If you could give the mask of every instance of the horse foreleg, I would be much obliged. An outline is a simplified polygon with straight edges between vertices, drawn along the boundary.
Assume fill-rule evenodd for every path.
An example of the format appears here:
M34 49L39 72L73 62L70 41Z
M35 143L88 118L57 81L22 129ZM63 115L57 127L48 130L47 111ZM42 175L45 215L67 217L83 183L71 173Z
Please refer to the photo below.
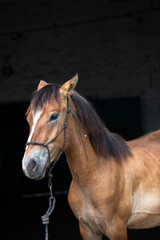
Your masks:
M83 240L102 240L102 235L101 233L97 233L93 232L89 227L88 229L88 226L79 222L79 227L81 235Z
M110 240L127 240L127 227L124 225L118 226L117 224L115 225L111 225L113 226L109 227L109 233L107 235Z

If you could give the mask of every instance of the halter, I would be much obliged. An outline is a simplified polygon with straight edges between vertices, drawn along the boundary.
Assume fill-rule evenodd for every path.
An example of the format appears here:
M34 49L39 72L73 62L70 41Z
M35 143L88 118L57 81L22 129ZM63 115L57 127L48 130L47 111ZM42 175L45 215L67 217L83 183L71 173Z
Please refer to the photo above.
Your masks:
M82 125L79 119L75 113L70 107L69 103L69 99L67 96L67 108L64 125L62 129L56 134L56 136L49 141L45 143L33 142L27 142L25 146L32 145L36 145L41 146L47 149L48 155L47 163L48 162L49 162L48 179L48 186L50 190L50 195L51 195L49 199L49 207L45 215L43 216L42 217L42 221L44 225L45 223L45 231L46 235L45 236L45 240L48 240L48 231L49 217L54 209L55 207L55 197L53 196L52 185L52 179L53 175L52 174L52 170L54 166L60 158L64 150L66 143L66 130L68 126L68 122L70 114L71 112L75 118L76 122L77 122L78 128L83 146L86 158L88 161L88 158L84 142L82 134L82 131L85 138L86 136L86 135ZM51 159L49 147L49 144L53 142L64 130L64 140L62 148L59 153L55 160L51 166Z

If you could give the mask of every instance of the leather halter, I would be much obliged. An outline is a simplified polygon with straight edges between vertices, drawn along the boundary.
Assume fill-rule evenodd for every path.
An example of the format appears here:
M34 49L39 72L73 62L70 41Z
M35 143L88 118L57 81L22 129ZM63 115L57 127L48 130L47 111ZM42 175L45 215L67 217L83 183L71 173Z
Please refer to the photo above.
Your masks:
M41 146L47 149L48 155L49 168L48 175L49 180L48 183L50 189L51 191L52 185L51 179L52 177L52 173L51 173L54 166L61 156L64 151L64 150L66 143L66 130L68 126L68 122L70 114L71 112L75 118L76 122L77 122L78 128L80 135L84 150L87 161L88 159L88 158L84 142L82 135L82 131L85 138L86 136L86 135L84 131L83 127L79 119L75 113L70 107L69 103L69 99L67 96L67 108L64 125L62 129L56 134L56 136L49 141L45 143L33 142L28 142L27 141L26 146L31 145L36 145ZM50 155L49 144L53 142L64 130L64 140L62 148L59 153L52 165L51 167L51 159Z

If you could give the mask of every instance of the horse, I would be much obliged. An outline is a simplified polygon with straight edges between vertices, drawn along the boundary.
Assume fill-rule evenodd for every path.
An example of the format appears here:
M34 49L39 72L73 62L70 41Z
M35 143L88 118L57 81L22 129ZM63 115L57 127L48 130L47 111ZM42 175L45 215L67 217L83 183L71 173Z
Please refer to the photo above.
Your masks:
M49 166L56 160L59 153L63 150L66 156L67 161L72 177L71 183L68 195L68 202L76 218L78 219L80 232L83 240L101 240L103 235L107 236L110 240L127 240L127 228L138 229L151 228L160 225L160 130L155 131L130 141L126 141L120 136L108 130L89 102L74 90L78 81L78 73L75 76L60 86L55 85L41 80L36 91L33 96L27 111L26 115L30 128L29 135L22 163L22 168L26 176L32 179L38 180L44 177Z

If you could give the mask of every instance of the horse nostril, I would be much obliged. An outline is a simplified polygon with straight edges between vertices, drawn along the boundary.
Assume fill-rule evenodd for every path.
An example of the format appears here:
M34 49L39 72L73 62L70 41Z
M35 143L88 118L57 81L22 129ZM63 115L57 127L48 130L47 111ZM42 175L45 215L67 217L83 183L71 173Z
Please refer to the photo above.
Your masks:
M34 170L36 168L36 164L37 165L35 160L34 159L30 159L30 160L27 167L28 170Z

